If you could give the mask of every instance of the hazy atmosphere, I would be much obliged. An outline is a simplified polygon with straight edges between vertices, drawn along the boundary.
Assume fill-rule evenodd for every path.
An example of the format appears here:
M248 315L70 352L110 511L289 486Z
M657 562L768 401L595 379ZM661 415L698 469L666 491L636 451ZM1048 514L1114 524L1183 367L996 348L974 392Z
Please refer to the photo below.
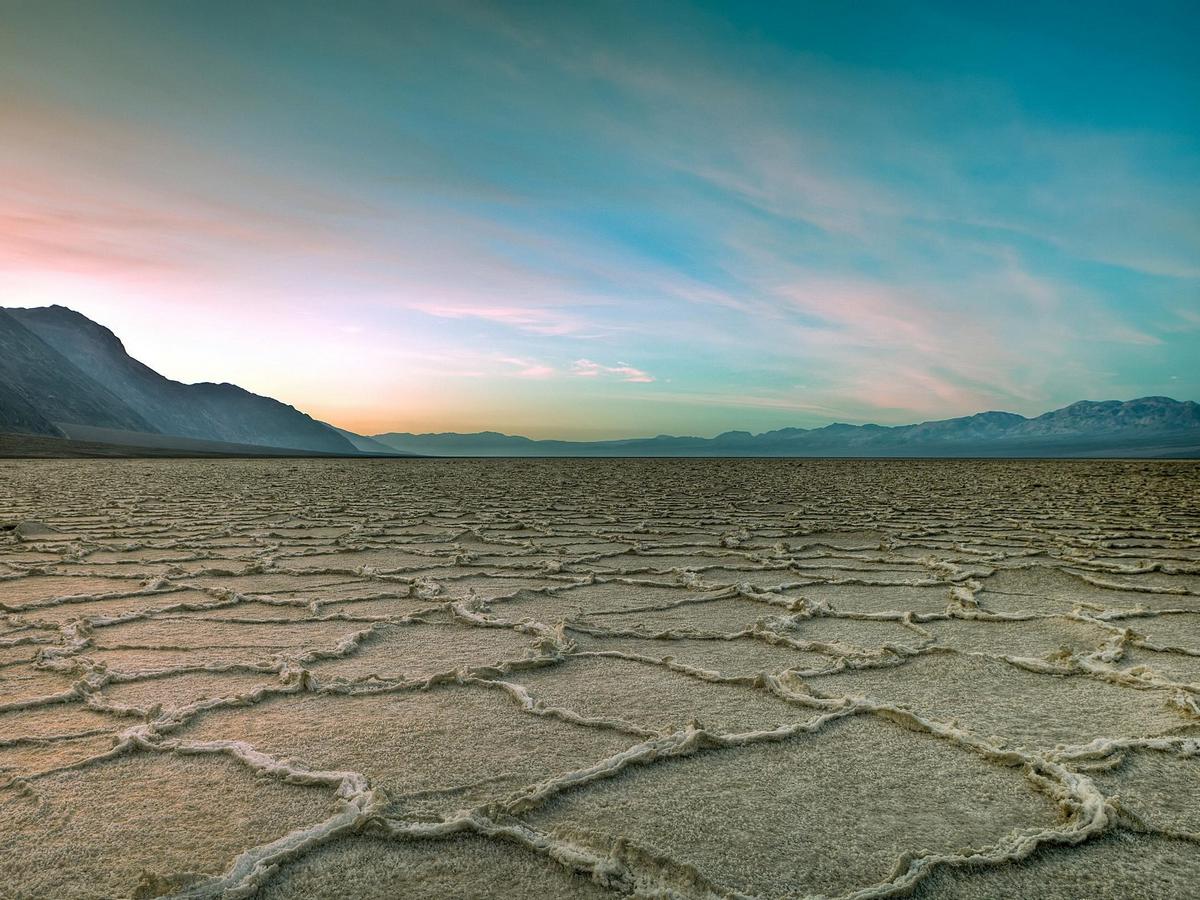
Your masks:
M1195 4L960 4L133 3L9 2L0 29L0 180L0 288L7 306L68 305L118 333L133 356L177 381L230 381L358 433L496 430L538 437L591 439L867 422L897 424L1000 408L1032 416L1077 400L1200 395L1200 63L1193 47L1199 22Z

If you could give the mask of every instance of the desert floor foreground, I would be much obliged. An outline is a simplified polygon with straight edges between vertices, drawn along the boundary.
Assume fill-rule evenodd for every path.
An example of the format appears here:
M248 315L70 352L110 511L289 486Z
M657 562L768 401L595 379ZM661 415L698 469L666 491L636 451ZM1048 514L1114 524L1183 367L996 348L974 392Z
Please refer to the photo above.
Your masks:
M0 896L7 898L222 897L293 898L742 897L1196 897L1200 886L1200 465L1186 462L231 460L223 461L0 462L0 791Z

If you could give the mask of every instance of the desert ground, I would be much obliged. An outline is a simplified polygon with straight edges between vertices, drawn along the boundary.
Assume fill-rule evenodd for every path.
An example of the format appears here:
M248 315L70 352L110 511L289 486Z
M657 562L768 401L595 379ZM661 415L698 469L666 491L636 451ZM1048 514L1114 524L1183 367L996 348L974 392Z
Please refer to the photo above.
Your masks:
M0 896L7 898L376 898L671 897L1194 898L1200 886L1200 464L1184 462L716 460L416 460L136 460L0 461Z

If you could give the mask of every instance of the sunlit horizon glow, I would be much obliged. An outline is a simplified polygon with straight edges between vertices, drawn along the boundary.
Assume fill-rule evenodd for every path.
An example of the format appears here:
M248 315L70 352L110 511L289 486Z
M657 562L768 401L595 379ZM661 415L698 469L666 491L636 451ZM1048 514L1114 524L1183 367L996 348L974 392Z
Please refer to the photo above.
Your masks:
M896 424L1001 409L1032 415L1081 399L1200 395L1200 60L1191 45L1200 17L1194 3L1014 5L988 10L960 3L818 5L445 3L48 3L9 3L0 15L0 293L3 306L67 305L113 329L134 357L179 381L231 381L358 433L493 430L539 437L590 439L814 426L836 421Z

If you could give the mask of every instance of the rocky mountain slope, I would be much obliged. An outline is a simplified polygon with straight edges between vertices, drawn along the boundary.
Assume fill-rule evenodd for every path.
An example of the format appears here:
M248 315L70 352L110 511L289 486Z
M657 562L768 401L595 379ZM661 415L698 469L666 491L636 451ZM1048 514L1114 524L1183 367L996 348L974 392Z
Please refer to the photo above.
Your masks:
M73 438L72 426L114 429L132 433L171 435L201 440L336 453L356 453L356 447L333 428L277 400L252 393L232 384L185 384L170 380L128 355L120 339L108 329L63 306L0 310L0 431Z

